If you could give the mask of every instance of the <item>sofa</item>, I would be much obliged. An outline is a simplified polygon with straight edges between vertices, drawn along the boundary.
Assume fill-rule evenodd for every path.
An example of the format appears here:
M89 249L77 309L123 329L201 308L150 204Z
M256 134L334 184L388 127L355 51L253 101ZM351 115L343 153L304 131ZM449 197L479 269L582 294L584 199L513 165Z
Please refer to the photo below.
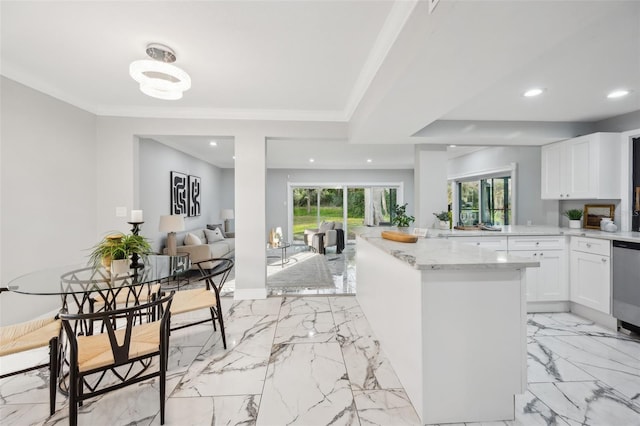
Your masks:
M195 263L212 258L233 258L235 254L235 238L230 238L235 234L226 235L220 225L207 225L207 228L198 229L176 233L177 253L188 253L190 257L192 271L198 269ZM208 262L201 265L206 269L210 269L214 266L213 262ZM165 247L162 252L167 255L167 248Z

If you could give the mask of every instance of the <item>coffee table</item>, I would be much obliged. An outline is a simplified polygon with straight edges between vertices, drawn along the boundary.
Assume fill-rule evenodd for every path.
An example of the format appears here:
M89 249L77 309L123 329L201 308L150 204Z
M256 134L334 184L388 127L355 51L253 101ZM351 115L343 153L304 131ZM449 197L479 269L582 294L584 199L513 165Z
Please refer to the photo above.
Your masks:
M281 253L280 252L280 256L267 256L267 258L277 258L279 257L281 261L281 267L283 268L285 264L289 263L289 259L287 255L287 250L291 245L291 243L287 242L281 242L276 245L268 244L267 247L269 249L280 249Z

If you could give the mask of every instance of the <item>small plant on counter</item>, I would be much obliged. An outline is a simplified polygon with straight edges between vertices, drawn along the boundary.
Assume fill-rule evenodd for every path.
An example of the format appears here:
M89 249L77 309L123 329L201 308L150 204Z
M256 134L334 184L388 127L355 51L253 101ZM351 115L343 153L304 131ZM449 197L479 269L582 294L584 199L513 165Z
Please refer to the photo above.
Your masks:
M570 220L579 220L582 218L583 214L583 210L581 209L568 209L570 210L566 210L563 214L565 216Z
M405 203L405 204L401 206L396 204L394 208L394 214L391 220L392 224L401 227L410 227L411 223L415 221L415 217L406 214L406 208L409 203Z
M442 211L439 213L433 213L434 216L436 216L438 220L443 221L449 221L449 212L447 211Z

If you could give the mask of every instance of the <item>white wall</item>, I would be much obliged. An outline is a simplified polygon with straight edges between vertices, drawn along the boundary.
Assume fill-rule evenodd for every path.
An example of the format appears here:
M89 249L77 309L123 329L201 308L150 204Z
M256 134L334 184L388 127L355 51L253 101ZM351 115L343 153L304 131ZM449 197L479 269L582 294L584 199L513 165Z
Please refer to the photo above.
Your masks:
M347 123L231 120L109 117L98 117L96 126L97 156L96 170L98 198L97 219L98 229L121 229L122 220L114 215L116 206L126 206L130 209L140 203L139 181L136 177L138 158L138 137L149 135L165 135L176 136L195 135L215 137L219 135L234 137L236 158L234 174L235 188L234 198L236 237L236 288L244 290L235 294L266 294L266 267L256 260L265 258L265 245L264 228L264 205L257 209L255 201L265 199L265 163L260 159L268 137L345 139L347 135ZM251 289L263 289L254 293ZM112 166L118 164L117 169Z
M447 155L446 148L442 146L435 146L419 145L415 147L415 172L416 202L419 206L416 210L416 227L427 228L435 226L437 219L434 214L442 211L446 211L448 206L447 197Z
M235 204L235 169L221 169L221 173L222 183L220 190L220 194L219 198L220 202L221 209L230 208L234 208ZM235 220L229 220L229 230L234 233L235 230Z
M96 159L95 136L96 116L3 77L0 81L2 94L1 99L1 186L0 193L2 217L0 231L1 250L0 273L1 283L4 287L17 276L48 267L86 263L88 250L95 243L96 229L96 202L98 195L95 170ZM60 307L60 298L3 293L0 297L0 323L4 325L26 320ZM55 281L47 284L57 286L59 282Z
M194 175L201 178L201 215L194 217L185 217L185 230L202 228L211 223L220 223L219 214L222 207L221 196L223 189L222 169L177 150L150 139L141 138L139 142L139 189L140 193L138 207L143 210L145 223L141 226L141 234L151 239L154 251L161 251L165 244L166 234L158 231L159 216L170 214L170 171L176 171L189 175ZM228 207L233 208L233 204Z
M266 230L279 226L283 228L284 235L288 235L288 223L287 187L288 183L327 183L350 184L379 183L389 183L404 182L404 202L408 203L407 214L414 214L414 183L413 170L385 169L328 170L324 169L269 169L267 173Z
M467 174L505 167L513 163L517 163L516 202L516 224L525 225L529 221L535 225L557 225L559 220L558 201L541 200L541 152L540 147L493 147L448 160L448 178Z

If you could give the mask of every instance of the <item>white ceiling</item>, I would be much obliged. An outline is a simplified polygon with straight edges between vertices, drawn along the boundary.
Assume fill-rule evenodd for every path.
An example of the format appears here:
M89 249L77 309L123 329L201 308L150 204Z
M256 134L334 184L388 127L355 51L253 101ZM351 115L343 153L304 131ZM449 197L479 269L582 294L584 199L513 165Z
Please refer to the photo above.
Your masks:
M430 15L427 2L379 0L339 1L218 1L34 2L1 1L1 74L99 115L333 121L349 121L350 141L269 140L268 157L272 167L322 167L375 167L412 167L412 143L475 145L535 145L572 136L588 128L592 122L640 109L640 1L526 1L442 0ZM193 86L180 101L163 101L144 96L128 74L129 62L143 58L147 42L168 44L177 52L176 64L191 74ZM210 137L166 138L157 135L153 138L204 158L211 158ZM623 87L633 91L629 97L616 100L605 99L608 91ZM540 98L522 98L522 92L533 86L547 88ZM307 158L318 152L327 152L327 159L309 164ZM217 162L231 168L226 151ZM374 156L372 163L361 163Z

